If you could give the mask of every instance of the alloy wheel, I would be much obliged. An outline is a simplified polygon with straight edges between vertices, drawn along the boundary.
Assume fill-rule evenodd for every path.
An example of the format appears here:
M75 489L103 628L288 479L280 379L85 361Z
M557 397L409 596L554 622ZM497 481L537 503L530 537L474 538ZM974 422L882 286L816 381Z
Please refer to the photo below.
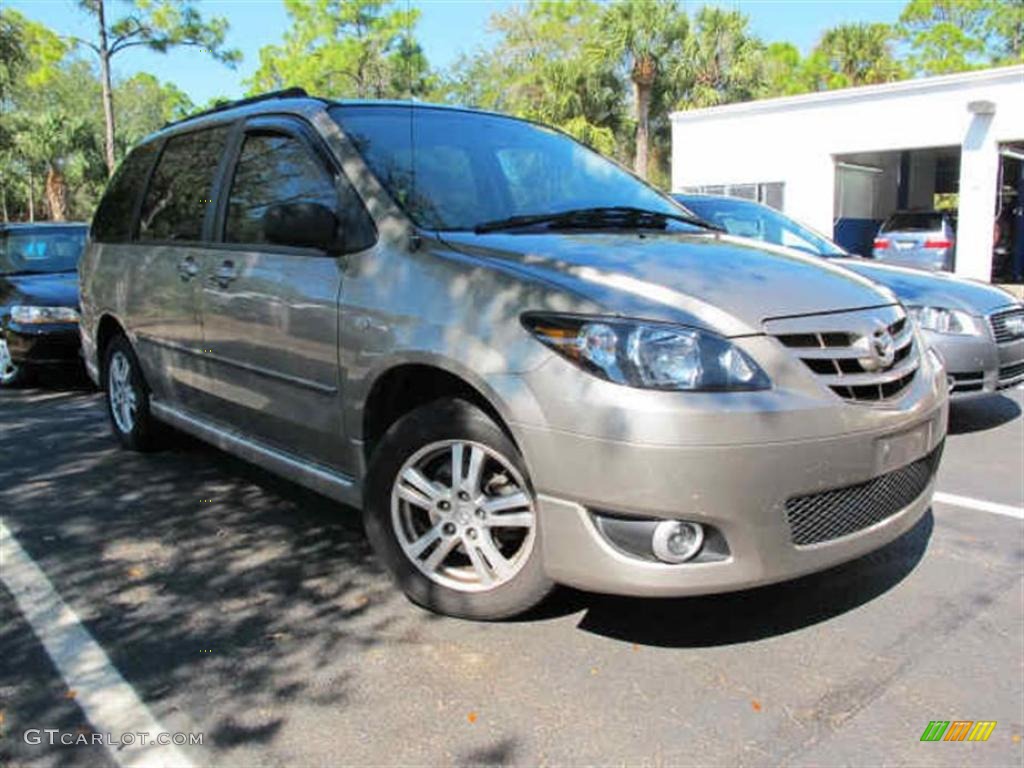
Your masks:
M127 356L122 351L117 351L111 357L109 367L108 388L111 411L117 428L126 435L131 433L135 425L138 406L138 395L132 382L131 373L131 364Z
M462 592L477 592L495 589L512 580L528 560L536 539L536 520L534 498L525 481L509 459L483 444L467 441L449 440L431 443L411 456L398 472L392 488L392 524L401 548L411 563L426 577L437 584Z

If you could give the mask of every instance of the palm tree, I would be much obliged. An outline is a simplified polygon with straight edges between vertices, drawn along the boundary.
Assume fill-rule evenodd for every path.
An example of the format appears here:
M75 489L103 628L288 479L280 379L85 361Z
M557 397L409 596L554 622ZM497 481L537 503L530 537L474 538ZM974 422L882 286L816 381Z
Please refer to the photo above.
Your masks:
M765 47L749 30L749 18L740 12L705 6L697 14L676 76L683 84L682 102L685 106L702 107L752 99L757 95L763 79Z
M87 154L96 150L93 132L84 118L71 116L55 110L45 110L22 120L14 139L16 147L28 170L30 220L35 218L33 185L36 173L44 178L43 190L51 220L64 221L69 215L67 169L81 170Z
M890 82L901 78L904 73L893 52L894 29L886 23L863 23L843 24L826 31L810 56L808 63L811 76L818 89L849 87Z
M651 98L660 74L672 71L671 60L681 54L688 27L687 17L675 0L630 0L609 5L601 18L599 51L595 45L594 55L605 57L611 56L620 60L632 81L637 122L634 170L643 178L647 178L650 134L649 121Z

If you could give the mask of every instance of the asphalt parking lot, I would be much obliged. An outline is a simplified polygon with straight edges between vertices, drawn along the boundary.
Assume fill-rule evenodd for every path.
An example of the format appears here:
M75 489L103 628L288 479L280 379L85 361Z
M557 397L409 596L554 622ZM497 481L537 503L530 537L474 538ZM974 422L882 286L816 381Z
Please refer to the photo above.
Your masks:
M98 393L52 387L0 392L0 505L4 524L152 716L166 731L202 733L203 745L180 748L191 765L294 766L351 764L906 765L1021 765L1024 761L1024 524L1014 511L1024 506L1024 391L955 408L934 508L910 534L864 559L794 582L725 596L660 601L613 598L562 590L543 609L519 621L487 625L439 618L419 610L394 591L369 552L356 514L183 436L161 453L134 456L115 448ZM99 746L26 745L26 728L90 733L81 691L67 687L5 583L0 592L0 765L69 766L129 763L128 755ZM996 720L997 726L986 743L920 742L930 720Z

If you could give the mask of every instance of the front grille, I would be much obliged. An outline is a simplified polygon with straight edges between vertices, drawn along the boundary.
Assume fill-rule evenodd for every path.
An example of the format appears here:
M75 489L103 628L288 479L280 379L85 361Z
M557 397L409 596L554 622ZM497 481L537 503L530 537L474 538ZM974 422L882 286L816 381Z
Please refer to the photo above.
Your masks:
M1003 389L1024 382L1024 362L1018 363L1003 367L999 369L998 382L998 388Z
M838 396L851 401L879 401L893 398L909 386L916 374L919 364L912 328L901 309L896 317L890 310L885 321L873 318L864 313L825 315L815 318L802 318L792 322L814 322L856 326L856 330L828 328L811 332L775 333L776 338L789 349ZM876 351L875 342L887 334L892 337L894 352L891 362L887 363Z
M858 532L887 519L909 505L922 494L937 471L943 448L942 443L929 455L904 467L859 484L789 499L785 506L792 542L799 547L830 541Z
M989 323L994 335L996 342L1000 344L1024 337L1020 332L1016 332L1008 326L1013 324L1007 322L1012 318L1018 323L1024 320L1024 307L1017 307L996 312L989 316Z

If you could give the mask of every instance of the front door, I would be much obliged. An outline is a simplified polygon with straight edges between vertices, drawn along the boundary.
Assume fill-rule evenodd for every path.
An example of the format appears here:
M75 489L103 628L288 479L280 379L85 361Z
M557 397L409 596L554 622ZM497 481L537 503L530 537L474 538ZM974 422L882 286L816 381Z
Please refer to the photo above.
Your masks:
M336 256L310 248L285 246L266 241L263 216L270 205L315 202L337 211L339 179L325 155L298 121L262 118L250 122L239 141L233 166L227 169L219 203L218 227L221 233L217 251L206 256L201 279L201 305L209 369L213 385L204 409L210 416L280 449L343 469L338 344L338 303L344 263Z
M212 196L213 183L226 146L230 128L226 125L173 136L164 145L150 179L140 213L137 238L141 247L133 250L133 257L125 260L129 285L147 287L129 293L126 310L130 326L136 333L136 348L149 384L157 398L172 404L195 407L206 385L203 337L199 311L200 268L210 248L207 236L213 213Z

